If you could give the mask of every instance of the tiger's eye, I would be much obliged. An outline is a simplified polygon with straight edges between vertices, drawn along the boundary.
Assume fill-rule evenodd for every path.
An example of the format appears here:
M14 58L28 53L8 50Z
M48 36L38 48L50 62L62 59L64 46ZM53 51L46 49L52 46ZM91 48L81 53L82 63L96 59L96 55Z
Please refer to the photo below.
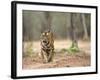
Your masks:
M46 34L49 35L49 33Z
M42 33L42 35L45 35L45 33Z

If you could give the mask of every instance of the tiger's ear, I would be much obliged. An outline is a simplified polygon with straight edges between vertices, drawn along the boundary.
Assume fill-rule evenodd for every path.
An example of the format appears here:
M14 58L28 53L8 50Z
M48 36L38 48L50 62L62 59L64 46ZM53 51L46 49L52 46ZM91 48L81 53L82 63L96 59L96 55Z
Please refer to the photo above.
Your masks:
M48 29L47 31L49 34L50 30L50 29Z
M41 34L45 31L41 30Z

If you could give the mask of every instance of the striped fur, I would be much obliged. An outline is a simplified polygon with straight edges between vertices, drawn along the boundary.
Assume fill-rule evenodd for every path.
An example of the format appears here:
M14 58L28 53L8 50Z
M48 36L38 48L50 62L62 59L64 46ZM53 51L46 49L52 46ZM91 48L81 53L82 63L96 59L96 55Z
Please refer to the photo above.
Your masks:
M54 44L53 33L49 31L45 31L47 32L43 32L41 35L41 55L44 63L45 62L51 62L54 54Z

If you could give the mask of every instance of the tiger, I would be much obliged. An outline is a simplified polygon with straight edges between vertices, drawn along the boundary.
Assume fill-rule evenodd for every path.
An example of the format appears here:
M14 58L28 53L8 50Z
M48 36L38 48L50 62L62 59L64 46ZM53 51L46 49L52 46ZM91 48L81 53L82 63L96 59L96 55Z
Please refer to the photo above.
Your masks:
M53 34L49 29L48 31L44 31L41 35L41 54L43 62L43 63L47 63L53 61L54 51L54 39Z

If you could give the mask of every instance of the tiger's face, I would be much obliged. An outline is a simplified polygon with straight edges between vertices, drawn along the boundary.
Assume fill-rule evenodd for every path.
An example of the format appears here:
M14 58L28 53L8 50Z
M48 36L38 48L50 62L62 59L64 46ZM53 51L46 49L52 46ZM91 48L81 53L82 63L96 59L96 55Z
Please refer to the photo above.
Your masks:
M48 32L43 32L41 35L41 39L42 43L46 44L50 42L50 33Z

